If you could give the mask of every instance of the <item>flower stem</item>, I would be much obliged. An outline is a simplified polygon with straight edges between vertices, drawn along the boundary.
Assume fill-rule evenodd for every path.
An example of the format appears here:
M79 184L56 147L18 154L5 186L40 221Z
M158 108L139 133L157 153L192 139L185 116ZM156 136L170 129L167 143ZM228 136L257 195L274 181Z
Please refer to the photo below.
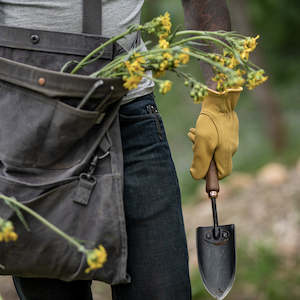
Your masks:
M183 44L187 43L188 41L197 40L201 40L210 41L214 43L230 50L231 51L233 51L233 49L225 43L220 40L217 39L212 37L202 36L196 36L192 37L178 41L178 42L171 44L172 47Z
M100 51L110 44L126 36L127 35L136 31L140 29L137 28L135 29L132 27L131 26L128 30L123 33L112 38L107 41L99 46L99 47L95 49L91 52L79 62L76 66L71 72L71 74L75 74L79 69L81 69L88 60L95 55Z
M176 33L175 36L190 35L192 35L190 34L201 36L199 35L214 36L220 36L225 37L223 36L227 36L232 32L222 31L206 31L188 30L184 30Z
M77 247L78 251L86 253L87 251L83 245L78 242L73 238L65 233L61 230L52 224L44 218L34 211L21 203L14 198L8 197L0 194L0 198L9 202L21 209L25 211L34 217L50 229L72 244L76 247Z

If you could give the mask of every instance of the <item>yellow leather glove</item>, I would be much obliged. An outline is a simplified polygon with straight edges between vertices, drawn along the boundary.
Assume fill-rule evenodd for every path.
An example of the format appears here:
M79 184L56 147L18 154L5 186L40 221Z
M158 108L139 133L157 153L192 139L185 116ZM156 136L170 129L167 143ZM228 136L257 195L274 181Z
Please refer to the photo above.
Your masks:
M239 141L239 123L237 115L234 110L238 101L242 88L239 89L232 89L226 92L221 93L209 89L208 94L204 99L199 117L198 117L195 128L191 128L188 135L193 144L194 157L190 171L193 178L198 180L206 177L211 160L214 158L218 171L218 178L221 179L232 173L232 157L237 150Z

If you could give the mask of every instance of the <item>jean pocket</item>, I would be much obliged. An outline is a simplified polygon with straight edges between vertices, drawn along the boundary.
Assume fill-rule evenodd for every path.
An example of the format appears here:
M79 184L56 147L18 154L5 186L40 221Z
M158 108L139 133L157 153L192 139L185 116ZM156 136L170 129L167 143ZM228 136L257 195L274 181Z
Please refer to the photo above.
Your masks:
M123 128L123 135L126 135L130 133L131 136L140 135L140 139L144 140L145 145L159 141L160 142L166 140L166 137L162 119L157 108L154 98L152 93L151 93L125 105L124 107L121 107L120 114L121 127ZM141 135L141 131L143 131L143 135Z
M148 115L147 107L148 105L152 105L156 107L155 101L153 93L151 93L144 96L140 97L139 97L128 103L120 106L120 115L121 119L129 119L131 118L136 120L141 119L145 119L149 118L149 113Z
M149 115L153 116L155 121L157 132L159 137L161 141L163 140L164 130L162 122L162 120L158 111L157 107L153 105L148 105L147 104L146 109Z

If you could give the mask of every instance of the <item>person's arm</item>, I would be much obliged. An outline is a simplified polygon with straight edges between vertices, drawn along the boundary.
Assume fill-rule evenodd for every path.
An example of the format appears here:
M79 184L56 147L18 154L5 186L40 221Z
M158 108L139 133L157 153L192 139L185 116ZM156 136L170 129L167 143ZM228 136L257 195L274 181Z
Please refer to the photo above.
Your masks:
M182 0L182 3L184 11L184 21L186 29L194 30L213 31L219 30L230 31L231 29L231 22L228 8L225 0ZM203 72L204 79L205 79L209 87L214 89L216 85L211 79L214 75L211 67L207 64L201 62L201 68ZM205 51L214 52L217 50L216 49L205 47L207 48L201 48Z
M233 89L224 93L209 90L207 95L203 101L201 111L196 123L195 128L191 128L188 135L193 143L193 147L194 157L190 171L193 177L198 180L206 176L211 160L214 159L217 166L219 179L228 176L232 170L232 158L238 147L238 129L239 125L237 115L234 110L239 98L241 89ZM218 30L231 31L231 25L229 13L226 3L226 0L182 0L184 11L186 29L209 31L214 31ZM208 87L215 90L216 83L210 79L214 76L212 68L208 65L202 63L201 68ZM214 52L218 50L211 47L202 48L203 51Z

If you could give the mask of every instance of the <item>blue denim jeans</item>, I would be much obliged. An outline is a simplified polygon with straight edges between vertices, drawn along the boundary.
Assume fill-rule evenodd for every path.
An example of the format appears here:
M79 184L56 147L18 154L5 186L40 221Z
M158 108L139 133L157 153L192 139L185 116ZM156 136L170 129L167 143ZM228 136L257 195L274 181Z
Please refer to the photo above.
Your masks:
M129 284L112 286L112 296L114 300L191 300L191 291L188 268L188 255L182 213L180 192L175 169L171 156L162 121L155 103L153 94L151 93L122 106L120 110L120 119L124 159L125 182L124 187L124 199L128 240L128 271L133 281ZM58 280L48 279L37 279L14 277L14 282L21 300L92 300L90 281L63 282Z

